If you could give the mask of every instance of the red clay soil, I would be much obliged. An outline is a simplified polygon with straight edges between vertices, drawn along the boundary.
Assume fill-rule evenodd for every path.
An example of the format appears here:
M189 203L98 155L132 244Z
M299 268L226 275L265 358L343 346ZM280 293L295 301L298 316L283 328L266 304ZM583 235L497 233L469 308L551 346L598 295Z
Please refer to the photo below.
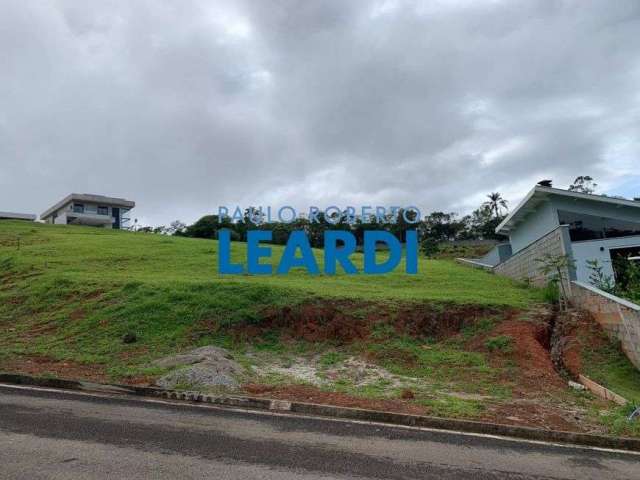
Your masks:
M88 365L66 360L65 361L55 360L48 357L32 356L20 356L7 361L3 361L0 366L0 370L8 372L25 374L35 376L53 375L58 378L77 380L87 380L97 382L106 382L107 378L104 367L100 365Z
M528 396L533 394L538 395L549 389L564 388L565 383L555 369L550 354L545 344L547 340L547 330L545 325L523 320L509 320L497 326L490 335L495 336L504 335L513 338L513 350L510 356L519 366L519 376L515 379L519 389L513 393Z
M315 387L306 385L295 385L271 386L256 384L248 384L243 386L244 391L250 395L277 399L355 408L421 415L428 414L428 409L423 407L400 400L387 399L370 399L355 397L343 393L323 391Z
M331 303L324 302L309 302L294 307L268 308L261 313L261 321L257 323L249 323L237 325L231 328L231 333L237 338L243 340L250 339L278 329L285 338L303 339L310 342L323 341L334 341L343 344L368 338L376 324L381 323L391 324L399 334L438 339L446 338L459 332L461 328L474 323L479 319L497 315L506 317L510 312L503 309L470 305L441 304L437 305L428 303L414 304L396 309L384 304L349 301L335 301Z
M430 408L414 404L410 401L389 399L385 400L360 398L341 393L322 391L315 387L306 385L297 385L275 386L256 384L248 384L243 386L244 392L250 396L301 402L408 414L419 415L431 415ZM477 420L500 424L524 426L555 430L582 432L591 430L593 426L582 423L584 419L575 417L569 412L547 405L529 402L519 402L506 404L489 405L487 409Z
M565 388L566 383L558 373L553 363L549 349L549 313L544 311L534 312L534 318L520 319L521 313L513 311L509 313L509 318L501 322L489 333L477 336L466 343L466 349L484 353L494 367L501 369L505 371L504 381L516 385L512 392L516 398L542 396L547 392ZM487 339L498 336L507 336L511 338L511 352L489 351L485 344ZM514 375L510 373L507 378L506 361L515 363L518 367L518 372ZM529 316L533 312L524 312Z
M562 357L563 365L570 374L576 378L582 371L582 351L585 346L592 350L596 350L608 343L607 336L600 325L594 320L590 313L583 311L579 312L571 312L560 319L562 332Z
M106 373L105 367L101 365L95 365L82 364L68 360L64 361L56 360L47 357L35 356L21 356L8 361L3 361L0 365L0 371L14 373L29 375L37 377L48 376L53 376L61 379L90 381L98 383L109 383L110 379ZM120 383L131 385L141 385L145 386L152 385L155 381L155 377L146 375L124 377Z
M501 424L533 427L554 430L581 432L587 431L591 429L589 425L579 423L585 419L575 416L571 413L549 405L543 405L536 403L530 403L518 402L513 403L493 405L489 406L486 412L481 416L480 420Z

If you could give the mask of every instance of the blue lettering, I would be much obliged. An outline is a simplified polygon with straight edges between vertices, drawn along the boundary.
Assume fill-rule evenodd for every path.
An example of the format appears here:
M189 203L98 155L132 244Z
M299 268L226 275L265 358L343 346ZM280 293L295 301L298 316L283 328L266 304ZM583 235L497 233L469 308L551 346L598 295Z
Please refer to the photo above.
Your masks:
M356 251L356 240L354 235L347 231L335 230L337 231L329 231L325 232L324 241L324 271L328 274L336 274L336 261L338 261L347 274L353 274L358 273L356 268L349 258L349 255ZM344 247L338 249L337 244L338 239L344 242Z
M305 231L292 231L288 240L279 265L277 269L277 274L286 274L291 268L298 267L306 267L310 274L319 274L319 269L315 257L312 251L307 237ZM299 247L302 257L296 257L296 252Z
M219 256L218 269L220 274L241 274L244 270L242 264L232 264L231 261L230 230L226 229L222 229L218 231L218 244Z
M260 247L259 242L262 241L267 241L272 239L272 232L267 230L252 230L247 233L247 252L248 272L251 274L264 275L268 275L272 273L272 266L269 264L260 264L259 261L262 257L271 257L271 247Z
M399 240L392 234L386 231L365 231L364 236L364 274L381 274L390 272L399 264L402 252L402 248ZM378 242L384 242L389 248L389 258L384 262L380 264L376 263L376 246Z
M405 232L406 236L406 248L405 255L406 273L411 274L418 274L418 256L417 258L418 249L417 230L409 230Z
M386 231L364 231L364 274L383 274L393 271L402 260L402 245L394 235ZM355 236L349 231L337 230L324 232L324 273L331 275L337 274L338 263L347 274L357 274L358 270L350 258L357 248ZM291 232L279 264L276 270L278 274L286 274L293 268L304 268L313 275L320 273L316 258L311 248L305 231L299 230ZM260 263L261 258L272 258L272 248L268 246L261 246L259 242L272 240L272 232L268 230L249 230L247 234L247 264L246 269L249 274L268 275L273 273L272 265ZM231 263L231 230L221 229L218 233L218 270L220 274L241 274L245 272L245 266L241 263ZM416 230L407 230L406 236L405 271L409 274L416 274L418 270L418 238ZM388 258L377 264L376 247L379 242L388 245ZM299 249L301 256L296 256Z

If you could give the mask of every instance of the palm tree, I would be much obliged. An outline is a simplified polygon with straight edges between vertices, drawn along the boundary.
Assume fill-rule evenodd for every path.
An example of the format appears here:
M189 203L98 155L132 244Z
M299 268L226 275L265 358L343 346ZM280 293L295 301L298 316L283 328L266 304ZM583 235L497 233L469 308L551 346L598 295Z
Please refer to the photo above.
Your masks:
M507 201L502 198L501 194L497 192L494 192L486 196L489 200L483 203L483 204L490 212L495 214L495 218L501 216L501 208L508 210Z

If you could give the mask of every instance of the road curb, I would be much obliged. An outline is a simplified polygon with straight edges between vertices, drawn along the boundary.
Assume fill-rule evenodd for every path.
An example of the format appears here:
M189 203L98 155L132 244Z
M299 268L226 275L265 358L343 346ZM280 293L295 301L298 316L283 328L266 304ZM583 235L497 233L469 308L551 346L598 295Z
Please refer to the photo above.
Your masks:
M530 440L634 451L640 452L640 439L625 437L617 437L541 429L537 428L507 425L476 421L414 415L300 402L273 399L230 395L213 395L200 392L187 392L167 390L159 388L112 384L104 384L64 379L34 377L20 374L0 373L0 382L5 383L63 389L141 396L202 403L239 408L288 412L318 416L405 426L418 427L509 437Z

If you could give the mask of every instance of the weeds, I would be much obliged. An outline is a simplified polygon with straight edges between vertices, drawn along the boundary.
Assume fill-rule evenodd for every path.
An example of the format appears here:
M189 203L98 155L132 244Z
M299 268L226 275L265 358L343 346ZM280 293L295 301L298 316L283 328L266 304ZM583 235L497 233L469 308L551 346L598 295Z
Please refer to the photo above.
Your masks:
M512 344L513 338L505 335L501 335L487 339L485 343L486 348L491 352L498 351L502 353L510 353L512 350Z

